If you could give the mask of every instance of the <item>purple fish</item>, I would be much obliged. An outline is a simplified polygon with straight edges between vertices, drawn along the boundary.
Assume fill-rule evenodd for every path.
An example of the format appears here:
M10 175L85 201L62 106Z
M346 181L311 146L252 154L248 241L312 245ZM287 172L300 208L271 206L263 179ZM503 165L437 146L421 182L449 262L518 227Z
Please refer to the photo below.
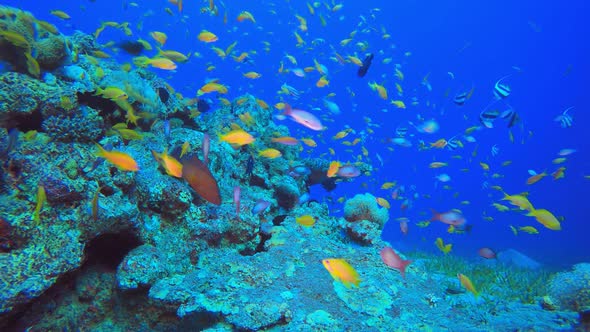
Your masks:
M251 211L254 216L263 212L269 207L271 203L267 201L261 199L259 200L258 200L254 206Z
M337 175L345 178L350 178L357 177L361 174L359 169L353 165L345 165L340 167L337 173Z
M296 109L292 109L290 105L285 104L285 109L283 114L292 118L292 120L310 129L318 131L324 129L324 127L319 119L313 114L303 110Z
M236 209L236 214L239 221L240 219L239 213L240 211L240 201L241 189L239 186L235 186L233 192L233 199Z

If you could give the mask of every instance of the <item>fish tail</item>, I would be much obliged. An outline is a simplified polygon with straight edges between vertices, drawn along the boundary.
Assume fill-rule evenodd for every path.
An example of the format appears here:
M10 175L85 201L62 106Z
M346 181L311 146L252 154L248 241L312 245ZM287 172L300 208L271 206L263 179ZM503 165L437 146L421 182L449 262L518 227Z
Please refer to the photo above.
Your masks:
M431 208L430 208L432 215L431 219L429 220L431 221L435 221L440 219L440 214L435 210Z
M399 269L400 272L402 276L402 278L406 279L405 275L405 271L408 265L409 265L413 262L410 260L403 260L401 265Z
M96 155L100 157L104 157L106 153L106 151L100 144L96 143L95 144L99 150L96 154Z
M283 115L290 115L292 110L292 106L291 108L290 104L286 103L285 102L285 106L283 111Z

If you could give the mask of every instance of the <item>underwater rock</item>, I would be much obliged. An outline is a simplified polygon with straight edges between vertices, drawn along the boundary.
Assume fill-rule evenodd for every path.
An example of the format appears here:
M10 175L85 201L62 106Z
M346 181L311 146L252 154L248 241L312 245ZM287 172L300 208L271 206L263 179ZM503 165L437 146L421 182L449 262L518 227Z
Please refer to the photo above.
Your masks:
M282 175L284 176L272 176L271 183L273 184L278 205L283 208L289 210L293 208L298 204L301 193L300 192L296 180L289 176Z
M554 274L549 281L549 294L553 300L557 303L562 310L570 310L578 312L581 312L590 310L590 263L581 263L573 266L573 270L561 272Z
M47 201L53 204L70 204L85 198L84 191L86 190L86 186L80 182L70 179L58 164L57 167L51 168L47 171L46 175L42 178L41 183L44 186L47 197Z
M364 194L358 194L345 202L344 211L344 218L350 222L365 220L375 223L379 229L382 229L384 225L389 219L389 213L387 209L379 207L375 196L368 193Z
M136 203L130 201L129 197L118 191L107 196L100 195L98 201L98 210L96 222L92 217L92 213L90 204L91 198L87 197L88 204L84 214L80 218L80 225L82 233L81 238L88 241L106 233L113 233L117 234L129 230L133 230L139 213ZM94 189L88 192L94 192Z
M96 41L95 37L93 35L87 34L81 31L77 30L68 38L72 44L72 48L75 49L78 54L91 54L93 50L98 50L101 48Z
M339 330L342 328L338 321L331 315L327 312L323 310L317 310L311 313L306 316L305 322L312 330L317 331Z
M35 130L44 132L58 141L72 142L70 141L87 142L96 141L104 131L104 123L97 111L88 107L79 107L76 96L75 91L50 85L20 73L10 72L0 75L0 97L3 101L0 105L0 126L7 128L17 128L23 132Z
M40 81L23 74L14 72L7 72L0 75L0 101L0 126L6 128L21 128L21 131L35 130L39 130L42 122L41 116L43 107L46 103L45 100L47 95L57 95L61 92L58 88L48 85Z
M118 287L123 290L127 290L148 287L153 283L166 275L166 270L164 267L166 263L166 257L155 247L151 245L145 244L134 249L126 256L117 269L116 278Z
M78 268L82 262L83 252L83 245L79 239L80 233L74 230L68 230L61 224L49 225L42 235L38 236L30 242L35 244L18 251L0 255L0 266L2 266L2 282L0 282L0 318L0 323L11 313L17 313L13 309L22 307L40 295L55 283L60 275Z
M509 249L498 253L497 256L498 261L508 265L512 265L518 267L528 269L537 269L541 267L541 264L535 261L529 257L513 249Z
M366 220L362 220L355 222L347 222L344 226L346 230L347 235L354 241L359 243L365 245L371 244L380 239L381 231L382 229L376 223Z
M137 197L141 206L145 207L157 213L166 215L174 220L183 214L189 207L193 199L192 193L187 185L168 175L159 173L156 169L143 172L139 172L136 177L137 190Z

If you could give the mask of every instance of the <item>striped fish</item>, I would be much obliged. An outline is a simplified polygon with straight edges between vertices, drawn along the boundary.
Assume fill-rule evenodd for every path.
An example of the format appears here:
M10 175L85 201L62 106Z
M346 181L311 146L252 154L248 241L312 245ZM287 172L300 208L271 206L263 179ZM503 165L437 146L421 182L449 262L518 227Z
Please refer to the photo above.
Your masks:
M513 75L511 74L505 76L500 79L495 83L493 92L497 99L504 99L508 97L510 95L511 91L510 87L508 85L501 83L503 80Z

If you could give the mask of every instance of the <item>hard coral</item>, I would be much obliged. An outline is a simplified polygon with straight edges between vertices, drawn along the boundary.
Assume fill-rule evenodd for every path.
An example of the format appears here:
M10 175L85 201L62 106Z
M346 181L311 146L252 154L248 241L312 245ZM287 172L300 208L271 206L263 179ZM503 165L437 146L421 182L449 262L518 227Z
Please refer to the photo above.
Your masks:
M590 310L590 263L581 263L574 266L572 271L556 273L550 280L549 295L557 302L562 309L571 310L580 312Z
M35 58L41 68L48 69L53 69L59 66L67 57L69 53L66 39L60 34L54 26L46 22L40 21L34 18L32 14L15 8L4 6L0 6L0 30L20 36L25 40L25 43L16 45L5 38L0 38L0 58L12 64L17 71L27 72L26 58L25 54L35 55Z
M367 220L376 224L381 228L388 221L389 217L388 209L380 208L375 197L367 192L365 195L359 194L355 195L352 199L346 201L344 209L344 217L347 221L352 222Z

